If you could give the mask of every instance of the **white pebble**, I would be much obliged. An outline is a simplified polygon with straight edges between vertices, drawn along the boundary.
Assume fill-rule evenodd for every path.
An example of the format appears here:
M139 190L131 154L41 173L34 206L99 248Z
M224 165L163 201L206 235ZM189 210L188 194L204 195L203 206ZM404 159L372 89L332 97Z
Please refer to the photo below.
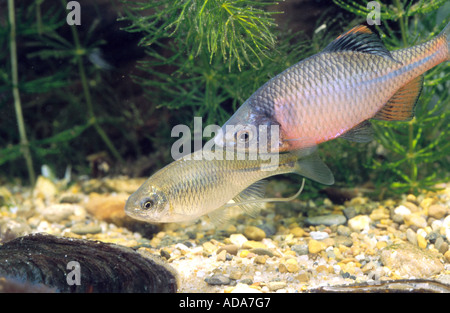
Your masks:
M402 216L408 215L412 213L409 208L406 207L402 205L398 206L398 207L394 209L394 213L399 215Z
M443 225L443 222L440 220L434 220L431 225L431 227L433 230L434 231L439 231Z
M425 230L421 228L419 228L416 233L418 234L416 235L421 235L424 239L427 235L427 234Z
M325 232L317 231L313 231L309 233L311 234L310 235L312 239L317 240L321 240L325 239L329 237L329 234Z

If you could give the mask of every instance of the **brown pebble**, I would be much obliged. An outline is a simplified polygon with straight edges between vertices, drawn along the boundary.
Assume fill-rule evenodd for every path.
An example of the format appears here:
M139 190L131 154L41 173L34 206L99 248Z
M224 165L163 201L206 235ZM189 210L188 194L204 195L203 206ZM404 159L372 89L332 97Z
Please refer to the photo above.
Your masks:
M300 227L295 227L291 229L290 228L290 233L294 235L294 237L301 237L305 235L305 231Z
M419 210L419 209L416 204L406 201L403 205L409 209L412 213L420 211Z
M444 256L447 262L450 263L450 250L447 250L449 251L445 252Z
M221 252L217 254L216 260L219 261L224 262L226 259L226 252L227 254L226 250L222 250Z
M224 250L228 253L232 255L237 255L238 248L239 247L233 244L229 244L221 247L217 250L217 253L220 253Z
M266 257L262 255L257 255L254 259L254 263L259 264L265 264L266 262Z
M428 214L429 216L437 219L441 219L442 218L446 215L447 211L446 207L442 205L438 204L434 204L434 205L429 206L428 210Z
M247 239L251 240L260 241L266 237L266 236L265 232L261 229L255 226L247 226L244 231L244 235Z
M265 255L269 257L273 257L274 255L274 253L268 249L264 248L253 248L255 249L251 249L250 252L254 253L254 254L263 256Z
M306 272L302 272L304 273L300 273L297 277L297 280L301 282L307 282L309 281L309 277L307 273Z

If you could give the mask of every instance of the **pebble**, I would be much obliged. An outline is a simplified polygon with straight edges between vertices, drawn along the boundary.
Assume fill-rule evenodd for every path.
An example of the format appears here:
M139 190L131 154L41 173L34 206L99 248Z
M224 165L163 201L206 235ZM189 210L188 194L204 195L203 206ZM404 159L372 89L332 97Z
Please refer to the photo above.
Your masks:
M335 246L344 245L342 246L351 247L353 245L353 241L350 237L344 236L337 236L334 238L335 244Z
M326 244L320 241L319 241L312 239L308 242L308 249L309 253L314 254L318 253L326 249Z
M291 246L291 250L295 252L296 254L300 256L303 255L307 255L309 251L308 245L306 244L299 244Z
M255 226L247 226L244 231L244 235L247 239L251 240L260 241L266 237L266 236L265 232L261 229Z
M217 254L216 259L217 261L222 262L226 261L226 254L227 254L226 250L222 250L221 252Z
M434 205L429 206L428 210L428 214L429 216L437 219L441 219L442 218L446 215L447 211L446 207L442 205L438 204L434 204Z
M4 241L8 241L31 233L31 227L27 223L27 222L21 219L3 218L2 220L0 217L0 243Z
M399 275L406 277L425 278L435 275L443 271L444 267L440 260L439 255L427 250L423 250L409 243L401 243L399 244L395 244L387 247L381 251L380 258L381 262L392 270L397 271Z
M254 248L250 250L250 252L255 254L258 255L272 257L275 255L271 250L264 248Z
M298 272L300 268L296 259L291 258L279 263L279 264L278 268L280 273L285 273L287 272L294 273Z
M285 288L287 286L286 282L280 281L270 281L272 282L268 282L267 285L270 291L274 291Z
M398 215L403 216L408 215L412 213L411 210L403 205L401 205L399 206L394 209L394 213Z
M99 225L91 223L89 224L79 223L81 224L77 224L71 227L71 232L79 235L94 234L100 233L102 232L102 228Z
M224 250L231 255L237 255L238 249L239 249L237 245L231 244L223 246L222 246L218 249L216 253L220 253Z
M349 220L348 223L349 228L354 231L359 232L366 230L366 231L369 229L371 220L369 216L365 215L358 215Z
M306 218L305 221L307 224L315 226L322 225L328 226L335 225L339 225L344 224L347 220L345 216L340 214L328 214L330 215L325 215L310 217Z
M267 248L267 246L263 243L258 241L248 240L242 244L242 248L245 249L265 248Z
M302 228L297 226L298 227L292 227L294 228L290 229L290 233L294 235L294 237L303 237L306 233Z
M351 207L345 207L343 210L343 212L346 218L349 219L350 219L356 216L357 214L356 209L354 207L350 206Z
M448 215L444 220L442 224L442 226L444 229L445 235L448 241L450 242L450 215Z
M248 240L244 235L240 234L231 234L229 238L230 242L239 248L241 248L244 243L248 241Z
M415 232L410 228L409 227L406 231L406 237L409 242L414 245L416 245L418 244L416 232Z
M262 293L262 291L261 291L256 288L250 287L249 285L242 283L238 283L236 286L230 293Z
M337 228L337 234L343 236L350 236L351 232L350 228L346 226L342 225L339 225Z
M124 207L127 200L129 196L128 194L116 194L118 195L102 194L92 193L90 196L88 201L85 205L86 210L91 214L95 216L97 219L105 221L109 223L113 223L119 226L123 226L132 223L136 223L136 220L134 220L130 217L125 214Z
M404 216L404 220L406 225L411 227L418 228L424 228L427 226L427 222L423 216L419 213L412 213L408 215L406 215Z
M427 241L422 235L418 234L417 237L417 244L420 248L425 249L427 246Z
M444 253L444 257L446 258L447 263L450 263L450 250Z
M56 186L50 179L43 176L39 176L35 184L35 186L33 192L33 197L36 198L42 199L46 202L48 202L55 198L55 197L58 192L58 190Z
M254 263L259 264L265 264L266 262L266 256L262 255L257 255L254 259Z
M83 214L84 208L78 205L64 203L62 204L54 204L37 209L37 212L43 216L47 221L58 223L68 219L72 215L76 213Z
M224 275L220 274L214 274L213 276L206 278L205 277L205 282L210 285L229 285L231 281L230 278Z
M382 219L389 219L390 215L388 210L382 207L372 211L369 217L370 217L370 219L374 221L378 221Z
M406 207L413 213L419 212L419 209L417 205L409 201L408 201L404 203L405 208Z
M328 238L329 238L329 234L326 232L317 231L313 231L309 233L311 238L315 240L322 240Z

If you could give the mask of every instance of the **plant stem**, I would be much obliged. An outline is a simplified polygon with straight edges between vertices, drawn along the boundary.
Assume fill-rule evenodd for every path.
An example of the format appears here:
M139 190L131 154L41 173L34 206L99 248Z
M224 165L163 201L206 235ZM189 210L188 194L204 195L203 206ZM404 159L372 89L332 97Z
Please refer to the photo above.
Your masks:
M401 33L403 44L404 47L406 47L408 43L407 35L407 31L405 23L405 18L404 13L405 13L402 5L400 1L401 0L394 0L394 3L397 8L399 16L399 21Z
M75 25L71 25L71 29L74 40L76 51L75 49L75 54L84 94L87 106L89 118L89 122L93 125L97 132L104 142L110 151L116 159L123 163L124 161L122 157L115 147L110 139L106 133L101 127L95 115L93 107L92 100L88 84L88 82L83 62L82 56L85 52L80 43L77 30ZM65 0L62 1L65 7L66 2Z
M16 35L16 28L15 15L14 0L8 0L8 10L10 26L10 53L11 63L12 85L12 90L13 94L15 111L19 130L21 149L24 155L27 167L30 183L32 185L34 185L35 179L35 172L33 167L33 163L26 133L22 110L21 106L20 95L18 87L18 63L17 58Z

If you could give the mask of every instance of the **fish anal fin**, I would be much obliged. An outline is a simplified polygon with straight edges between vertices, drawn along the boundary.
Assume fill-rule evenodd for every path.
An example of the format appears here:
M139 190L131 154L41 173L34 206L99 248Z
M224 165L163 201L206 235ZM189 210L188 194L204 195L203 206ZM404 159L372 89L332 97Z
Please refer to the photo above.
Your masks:
M338 138L341 138L352 141L362 143L371 141L373 138L373 129L370 122L366 120L352 128Z
M389 58L393 60L398 63L401 63L392 58L391 54L384 45L380 38L365 25L359 25L340 35L326 47L323 51L324 52L352 51L377 55Z
M420 95L422 89L423 83L423 75L421 75L412 80L408 83L399 89L391 98L380 110L374 117L374 119L389 121L406 121L411 120L414 116L414 109Z

